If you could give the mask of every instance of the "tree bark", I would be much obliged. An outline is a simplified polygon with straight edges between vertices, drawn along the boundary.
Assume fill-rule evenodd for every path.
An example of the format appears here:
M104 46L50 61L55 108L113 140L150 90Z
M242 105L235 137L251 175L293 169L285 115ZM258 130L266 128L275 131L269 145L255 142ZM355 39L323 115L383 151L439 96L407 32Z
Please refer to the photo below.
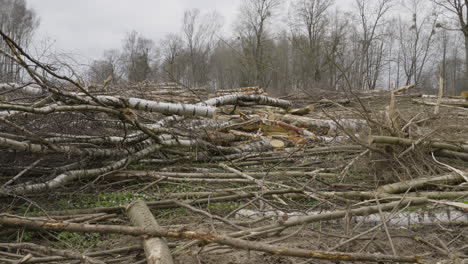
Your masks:
M405 138L392 137L388 136L372 136L369 138L369 142L371 143L386 144L390 144L403 146L407 146L409 147L416 143L418 141L414 140ZM424 142L426 143L421 143L427 145L435 149L442 149L460 152L468 152L468 145L457 145L441 142Z
M464 90L468 90L468 32L462 32L464 33L465 45L465 70L464 83Z
M409 189L415 191L415 189L422 188L430 185L444 183L458 183L464 181L463 177L456 173L451 173L446 175L432 178L423 178L402 182L381 186L377 190L378 192L391 194L402 193L406 192Z
M165 241L161 238L154 237L150 238L144 238L143 245L145 251L148 264L172 264L173 262L172 256L168 247ZM141 227L145 229L153 229L157 230L161 228L160 227L147 206L144 201L136 200L127 207L127 213L133 225Z
M208 233L203 233L191 231L173 231L162 229L153 229L137 227L113 225L94 225L52 221L31 220L26 218L6 216L0 216L0 224L12 227L23 227L28 229L79 232L108 233L113 233L124 234L134 236L147 236L168 237L182 239L194 239L208 243L215 243L241 249L255 250L272 254L313 259L320 259L336 261L395 262L420 263L422 257L418 256L398 256L378 254L350 253L317 251L295 248L288 248L257 242Z

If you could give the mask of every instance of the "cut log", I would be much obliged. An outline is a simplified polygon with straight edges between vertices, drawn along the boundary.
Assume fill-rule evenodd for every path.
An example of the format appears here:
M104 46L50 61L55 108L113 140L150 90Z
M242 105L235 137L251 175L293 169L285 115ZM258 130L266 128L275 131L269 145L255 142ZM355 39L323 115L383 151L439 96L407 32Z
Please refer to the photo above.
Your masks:
M144 238L143 244L148 264L172 264L173 262L172 256L168 247L164 239L155 237ZM149 209L144 201L136 200L127 207L127 213L133 225L147 229L151 229L156 230L160 229L160 227Z
M336 122L332 120L322 119L316 119L307 117L285 114L287 115L274 115L275 119L289 124L300 128L304 128L317 135L336 135L338 132L338 126ZM355 119L341 119L337 121L344 129L359 132L368 131L368 126L365 120Z
M314 110L314 106L313 105L309 105L307 106L302 108L292 109L289 113L293 115L297 115L302 116L306 115L310 113Z
M205 105L216 106L231 105L236 105L243 102L254 102L259 105L265 105L278 107L288 109L291 107L291 102L285 100L279 99L258 95L248 95L236 94L234 95L228 95L220 97L210 99L205 101Z
M450 183L452 184L462 182L464 181L463 177L456 173L451 173L446 175L432 178L421 178L413 180L395 183L387 185L381 186L376 190L380 193L385 193L392 194L403 193L410 189L414 192L416 188L417 189L423 188L435 184L440 184L444 183L446 184Z
M283 141L276 139L274 139L270 141L270 145L271 145L275 148L277 149L282 148L286 147L285 146L285 143Z
M411 84L411 85L404 86L396 89L391 92L396 95L397 94L401 93L401 92L409 90L417 86L415 84Z
M231 237L214 234L183 230L172 231L160 228L158 229L124 226L120 225L96 225L68 223L53 221L32 220L25 218L15 217L0 215L0 224L6 226L18 228L25 228L35 230L46 230L61 231L80 232L115 233L137 236L161 236L182 239L194 239L206 243L215 243L241 249L265 252L270 254L295 257L306 258L321 259L333 261L347 261L352 262L356 261L373 262L400 262L421 263L423 257L419 256L400 256L377 254L330 252L312 250L297 248L287 248L283 246L275 246L264 243L235 238L235 233L231 233ZM396 207L401 208L406 206L410 203L412 205L421 205L427 203L427 199L416 198L410 200L406 199L400 202L390 203L382 206L382 210L388 209L391 205L391 209ZM254 229L250 231L241 231L237 233L254 233ZM349 210L345 210L342 217L350 214ZM303 222L293 223L300 226ZM373 207L370 211L376 211ZM265 226L261 228L269 228L269 226ZM367 208L363 208L367 212ZM281 226L282 230L285 227Z
M402 138L386 136L372 136L368 138L370 143L386 144L390 144L410 147L411 146L417 142L416 140L406 138ZM457 145L448 143L440 142L425 142L421 145L426 145L431 147L432 148L437 149L441 149L460 152L468 152L468 145L462 145L464 144Z

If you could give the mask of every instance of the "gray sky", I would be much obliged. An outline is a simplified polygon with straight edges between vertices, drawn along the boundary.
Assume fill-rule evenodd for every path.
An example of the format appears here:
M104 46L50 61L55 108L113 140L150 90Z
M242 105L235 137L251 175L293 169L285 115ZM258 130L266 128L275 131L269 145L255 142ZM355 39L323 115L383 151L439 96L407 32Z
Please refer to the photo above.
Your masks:
M117 49L121 47L122 41L128 31L134 30L156 41L162 39L167 33L180 31L184 10L197 7L204 14L215 10L224 17L224 31L228 33L237 16L241 0L27 0L28 4L37 12L41 21L35 40L36 46L40 46L41 40L46 39L53 42L53 50L72 54L79 57L79 61L85 62L91 59L99 58L105 49ZM337 0L337 2L348 2L352 0Z

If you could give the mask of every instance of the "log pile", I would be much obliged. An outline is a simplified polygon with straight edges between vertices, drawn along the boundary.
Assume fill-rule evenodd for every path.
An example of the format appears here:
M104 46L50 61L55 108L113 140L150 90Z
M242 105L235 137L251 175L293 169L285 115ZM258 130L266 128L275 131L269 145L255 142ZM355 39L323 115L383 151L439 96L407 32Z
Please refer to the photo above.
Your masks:
M196 260L211 253L231 249L260 252L297 262L301 259L365 262L415 262L447 260L459 261L466 256L466 236L453 233L466 230L467 217L433 222L441 232L450 229L451 233L441 235L437 245L419 236L414 251L407 251L393 242L401 238L400 231L389 226L391 219L409 209L424 208L434 213L441 210L466 211L467 154L466 127L459 120L466 120L465 110L442 111L435 117L430 110L433 106L416 104L413 96L397 94L414 86L407 86L390 92L384 91L328 99L330 92L315 98L271 97L258 87L241 88L210 93L205 89L194 89L173 83L153 84L132 84L124 88L110 87L105 83L95 90L56 72L32 58L2 33L3 39L12 45L11 53L30 76L31 81L23 84L0 84L0 260L6 263L188 263L182 258L192 254ZM45 242L42 238L55 242L92 233L106 241L115 236L136 243L115 248L84 250L75 243L72 247L60 248ZM371 227L365 221L355 222L356 217L369 218L373 214L380 221ZM255 217L243 215L242 210L254 211ZM409 222L403 227L411 231L414 223ZM325 236L325 242L310 243L305 241L317 241ZM415 240L413 232L403 239ZM252 258L243 260L235 263L253 262Z

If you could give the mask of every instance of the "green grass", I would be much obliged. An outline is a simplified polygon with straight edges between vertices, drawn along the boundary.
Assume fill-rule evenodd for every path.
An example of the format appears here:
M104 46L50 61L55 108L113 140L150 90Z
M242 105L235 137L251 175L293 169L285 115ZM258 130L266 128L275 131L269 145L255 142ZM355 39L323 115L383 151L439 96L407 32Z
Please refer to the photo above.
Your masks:
M104 241L104 239L101 234L95 233L79 233L65 232L61 232L56 236L57 240L58 240L67 246L71 245L75 248L77 248L81 250L87 249L95 246L103 241Z
M132 164L127 167L128 170L137 170L141 171L150 170L154 170L155 168L154 166L146 164Z
M151 199L153 197L143 194L137 194L130 192L104 192L106 193L101 193L97 195L93 195L82 197L82 202L87 204L87 207L108 207L121 205L128 204L137 199L146 201Z
M222 203L214 203L209 205L207 210L214 214L223 216L238 208L241 204L237 202L224 202Z

